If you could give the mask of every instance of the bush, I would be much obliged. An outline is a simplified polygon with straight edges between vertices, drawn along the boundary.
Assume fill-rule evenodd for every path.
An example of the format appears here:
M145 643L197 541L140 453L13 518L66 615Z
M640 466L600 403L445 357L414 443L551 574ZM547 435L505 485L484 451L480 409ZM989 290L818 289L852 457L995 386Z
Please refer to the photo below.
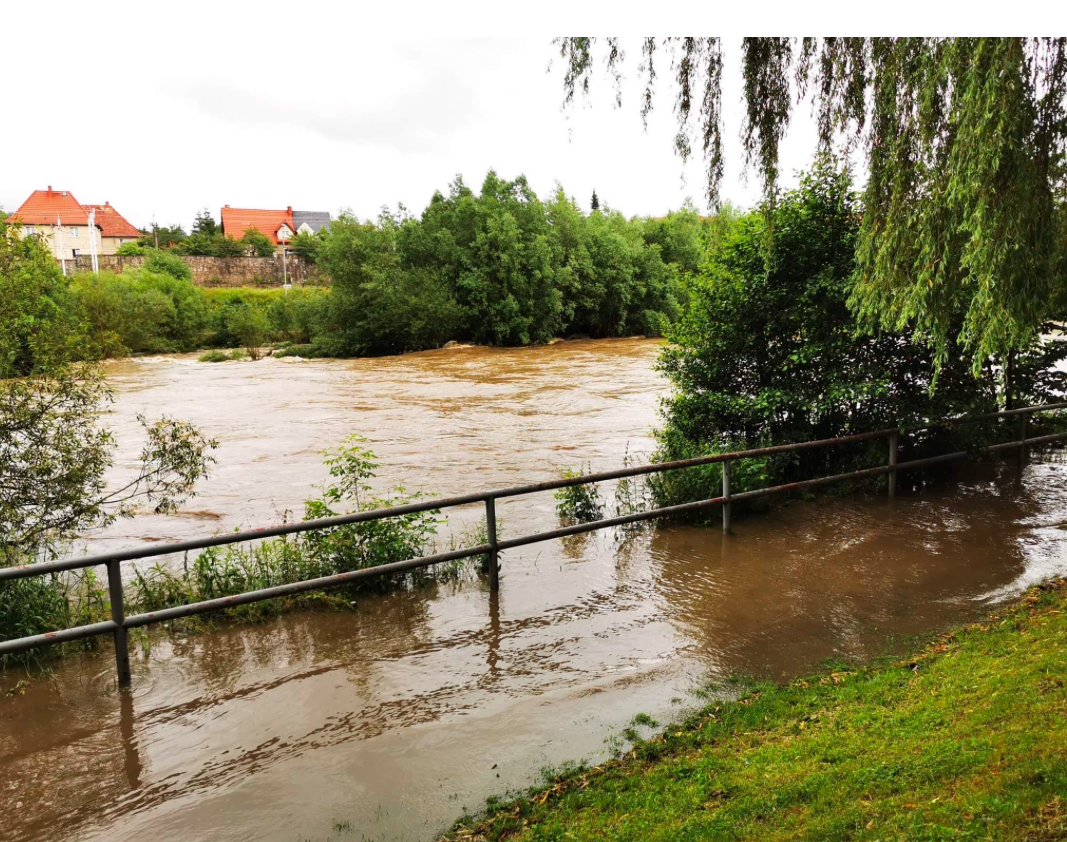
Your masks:
M226 312L226 329L247 351L250 358L257 361L260 357L260 350L265 341L268 328L267 314L263 309L245 304L229 307Z
M586 523L601 519L605 513L599 490L595 482L561 488L555 491L554 496L557 501L556 508L557 514L562 520L577 523ZM591 472L591 467L587 464L584 470L564 470L561 474L562 479L571 479Z
M147 254L147 250L136 242L129 242L121 244L116 251L117 256L142 256Z
M166 274L178 280L192 281L192 272L188 265L177 255L159 250L149 249L147 253L147 258L143 266L144 271L156 274Z
M200 344L207 322L207 310L203 292L188 280L180 280L169 274L155 273L143 268L128 270L119 275L108 272L80 274L74 278L71 288L80 316L89 327L88 343L95 355L107 357L124 355L131 352L167 352L192 350Z
M275 247L273 243L269 237L254 228L248 228L239 242L243 248L245 254L261 257L270 257L274 255Z
M241 359L247 356L247 352L240 349L236 349L232 351L225 351L214 349L201 354L198 358L198 362L213 363L229 361Z

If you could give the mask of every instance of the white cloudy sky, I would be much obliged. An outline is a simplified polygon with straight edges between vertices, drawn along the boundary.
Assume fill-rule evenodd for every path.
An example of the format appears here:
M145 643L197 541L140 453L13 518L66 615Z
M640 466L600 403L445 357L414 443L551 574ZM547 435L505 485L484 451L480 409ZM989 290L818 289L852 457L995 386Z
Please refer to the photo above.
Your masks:
M523 172L540 194L547 193L557 180L586 207L594 187L602 200L628 214L661 214L689 197L704 207L702 161L683 167L670 146L675 129L671 88L664 84L647 133L642 129L635 87L625 87L623 109L613 109L609 80L602 74L592 100L563 112L560 68L545 72L553 54L549 35L490 39L430 37L415 5L409 11L419 37L386 38L368 33L363 6L307 5L318 14L280 13L265 5L187 7L138 5L122 9L84 3L21 4L5 10L0 38L6 75L0 131L0 206L11 212L35 188L67 189L84 203L109 201L136 225L180 223L187 228L198 208L224 205L336 211L348 207L361 217L374 216L382 205L402 202L416 213L459 172L475 188L490 167L507 178ZM741 121L737 39L727 39L724 108L729 139L724 198L749 206L759 193L755 177L745 183L737 135ZM783 173L807 164L813 147L813 125L804 106L785 146ZM640 52L635 40L626 67L633 80ZM523 33L526 22L518 19L504 28Z

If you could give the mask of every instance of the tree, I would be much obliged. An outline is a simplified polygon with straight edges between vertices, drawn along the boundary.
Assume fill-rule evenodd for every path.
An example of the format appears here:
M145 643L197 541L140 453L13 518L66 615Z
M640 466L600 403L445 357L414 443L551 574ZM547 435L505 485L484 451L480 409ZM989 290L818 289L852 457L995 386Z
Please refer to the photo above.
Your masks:
M106 476L113 463L114 441L111 432L98 426L99 413L111 400L111 393L97 369L91 366L63 367L52 374L0 382L0 563L9 564L54 557L68 541L90 528L106 526L118 517L132 517L136 504L150 502L157 512L172 512L193 493L196 482L205 476L214 459L206 454L218 444L205 438L191 425L165 418L152 423L138 416L147 438L134 474L109 489Z
M186 239L186 234L180 225L175 224L165 227L158 226L154 223L152 229L146 232L137 240L137 244L144 248L155 248L167 250L176 246Z
M18 226L0 221L0 379L25 376L47 370L73 355L84 337L83 325L78 321L71 305L69 282L61 273L52 255L39 236L22 237Z
M113 437L98 422L112 396L97 366L70 362L78 354L92 353L92 333L82 319L82 307L38 236L21 237L15 227L0 222L0 564L20 563L32 558L52 556L80 532L132 514L135 503L149 501L160 511L169 512L185 500L213 461L206 452L216 446L188 424L164 418L152 423L141 419L148 440L133 476L115 487L108 483L114 448ZM162 274L154 277L162 285L188 283Z
M592 195L591 202L591 212L597 212L600 208L600 204L599 199L594 188Z
M268 257L273 256L275 247L273 243L269 237L263 234L255 228L251 227L245 230L240 242L248 256Z
M290 245L293 252L310 264L317 263L318 252L323 239L317 234L304 231L296 234L292 239Z
M383 213L377 224L360 222L348 214L343 214L331 226L321 245L319 263L332 280L326 323L325 348L332 354L374 355L427 349L439 346L457 334L461 311L449 289L432 267L402 268L397 248L398 226L394 218Z
M221 229L207 208L203 208L196 216L191 231L191 236L199 234L209 237L213 237L217 234L221 234Z
M934 419L996 409L998 378L988 363L974 379L967 356L958 352L943 361L938 391L931 393L934 350L904 333L882 332L874 336L857 333L847 301L854 280L855 242L859 234L860 207L845 175L823 164L801 178L800 188L779 195L773 208L746 214L717 246L694 285L692 307L667 333L671 341L658 364L675 389L665 403L665 424L660 434L661 455L668 459L789 442L828 438L899 425L923 425ZM763 483L786 482L840 469L858 455L855 450L826 448L746 466L764 472ZM1020 390L1028 400L1042 402L1067 386L1067 375L1055 371L1056 362L1067 355L1065 343L1034 344L1025 350L1025 384L1020 376ZM767 226L774 225L775 248L768 264L764 248Z
M910 331L935 348L935 367L945 363L957 338L970 352L976 374L991 356L1007 360L1014 351L1028 348L1057 307L1067 264L1067 173L1063 156L1067 143L1067 38L819 38L743 38L740 57L744 79L745 117L741 132L747 164L755 164L762 179L768 208L774 208L779 171L779 146L789 122L793 103L810 89L817 114L821 151L865 149L868 174L857 241L856 282L849 301L867 330ZM723 169L721 82L723 55L719 37L644 38L640 70L647 80L640 110L645 119L654 107L654 85L666 51L676 83L679 127L675 148L684 160L700 142L707 166L707 196L717 206ZM593 37L558 38L566 103L579 91L588 92L595 65ZM606 42L608 71L617 81L626 54L615 37Z

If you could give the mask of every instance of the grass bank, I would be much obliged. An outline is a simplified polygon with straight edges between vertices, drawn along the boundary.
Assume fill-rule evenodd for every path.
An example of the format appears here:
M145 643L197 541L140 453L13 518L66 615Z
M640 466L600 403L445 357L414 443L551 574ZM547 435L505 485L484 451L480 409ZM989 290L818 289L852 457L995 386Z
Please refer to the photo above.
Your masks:
M940 636L909 657L860 668L835 668L785 686L757 685L735 702L714 704L651 740L640 742L624 758L593 768L578 768L517 800L492 805L485 816L460 820L446 840L762 840L1012 840L1038 842L1067 839L1067 581L1030 591L1021 602L983 622Z

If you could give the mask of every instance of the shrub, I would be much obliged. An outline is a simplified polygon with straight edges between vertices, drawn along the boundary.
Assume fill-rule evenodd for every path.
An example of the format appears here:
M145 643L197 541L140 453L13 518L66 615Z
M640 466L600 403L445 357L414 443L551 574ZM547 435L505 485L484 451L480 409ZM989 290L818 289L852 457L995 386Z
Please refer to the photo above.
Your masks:
M260 357L260 350L265 341L268 327L267 315L263 309L246 304L228 308L226 314L226 327L229 334L236 338L247 351L250 358L257 361Z
M116 251L117 256L142 256L146 254L147 250L136 242L129 242L121 244Z
M604 511L599 489L596 483L587 483L566 487L556 490L554 496L557 501L556 510L561 519L577 523L586 523L601 519ZM561 472L561 478L570 479L591 472L591 467L587 464L584 471L580 469L576 471L568 469Z
M260 257L272 257L276 248L270 238L256 229L250 227L245 231L243 236L239 242L243 249L245 254Z
M192 272L188 265L178 255L154 249L150 249L146 252L148 256L142 267L148 272L159 274L167 274L178 280L192 280Z
M88 342L94 356L120 356L132 352L167 352L192 350L200 344L207 324L207 310L203 292L188 280L180 280L169 274L155 273L143 268L128 270L118 275L108 272L80 274L74 278L71 288L79 314L89 328Z

